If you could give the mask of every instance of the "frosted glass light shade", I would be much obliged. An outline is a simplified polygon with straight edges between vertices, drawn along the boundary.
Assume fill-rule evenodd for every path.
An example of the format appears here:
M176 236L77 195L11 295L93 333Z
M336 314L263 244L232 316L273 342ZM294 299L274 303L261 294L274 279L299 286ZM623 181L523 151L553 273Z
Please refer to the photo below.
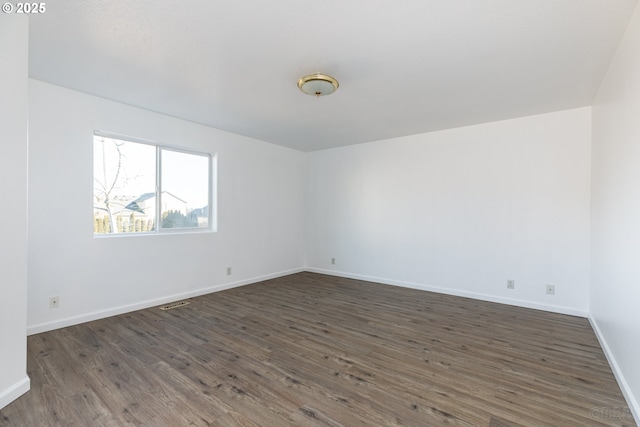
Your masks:
M320 96L328 95L334 92L339 87L339 83L335 78L318 73L302 77L298 82L298 86L302 92L319 97Z

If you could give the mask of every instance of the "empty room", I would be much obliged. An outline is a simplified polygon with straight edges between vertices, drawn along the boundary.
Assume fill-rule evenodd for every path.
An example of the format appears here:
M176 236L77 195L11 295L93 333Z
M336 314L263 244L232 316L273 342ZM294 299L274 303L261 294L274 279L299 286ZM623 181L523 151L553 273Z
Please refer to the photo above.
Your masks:
M0 193L5 202L0 210L0 426L636 426L640 421L640 11L637 0L531 0L283 1L56 1L33 3L4 2L0 16Z

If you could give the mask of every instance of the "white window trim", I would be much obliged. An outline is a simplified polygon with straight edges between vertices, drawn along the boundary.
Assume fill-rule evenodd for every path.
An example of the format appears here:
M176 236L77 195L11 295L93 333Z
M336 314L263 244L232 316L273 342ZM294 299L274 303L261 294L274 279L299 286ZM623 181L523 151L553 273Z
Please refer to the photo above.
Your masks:
M164 235L213 233L217 232L217 154L209 152L199 151L161 143L155 141L109 132L98 130L94 130L94 136L153 146L156 150L156 160L155 164L156 168L155 186L156 198L156 221L157 225L155 230L150 232L120 233L92 233L94 238L102 238ZM209 185L208 200L208 226L205 228L195 227L172 228L162 228L160 218L162 214L161 209L162 187L161 182L162 176L161 171L162 167L161 150L165 150L206 157L208 160L208 170L209 174L208 181Z

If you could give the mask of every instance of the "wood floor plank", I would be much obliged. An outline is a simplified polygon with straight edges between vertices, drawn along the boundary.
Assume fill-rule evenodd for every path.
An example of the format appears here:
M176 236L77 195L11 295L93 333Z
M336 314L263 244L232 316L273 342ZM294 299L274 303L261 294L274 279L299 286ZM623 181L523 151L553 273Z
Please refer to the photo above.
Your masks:
M636 426L588 320L576 317L312 273L301 273L191 299L189 305L166 311L153 308L28 337L28 368L32 390L0 411L0 426L314 426L333 427L367 425L404 426Z

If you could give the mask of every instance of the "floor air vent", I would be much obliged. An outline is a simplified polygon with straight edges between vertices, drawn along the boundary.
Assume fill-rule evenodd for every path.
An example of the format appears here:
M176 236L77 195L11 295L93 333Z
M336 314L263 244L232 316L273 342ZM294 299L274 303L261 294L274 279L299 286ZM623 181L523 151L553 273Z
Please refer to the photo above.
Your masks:
M181 301L177 302L165 305L158 307L162 310L168 310L184 306L190 304L190 302L186 301Z

